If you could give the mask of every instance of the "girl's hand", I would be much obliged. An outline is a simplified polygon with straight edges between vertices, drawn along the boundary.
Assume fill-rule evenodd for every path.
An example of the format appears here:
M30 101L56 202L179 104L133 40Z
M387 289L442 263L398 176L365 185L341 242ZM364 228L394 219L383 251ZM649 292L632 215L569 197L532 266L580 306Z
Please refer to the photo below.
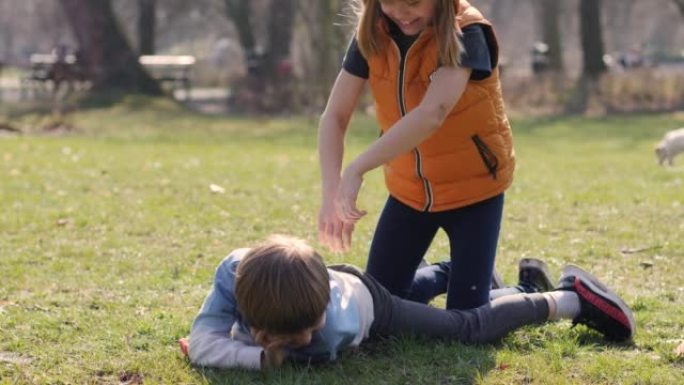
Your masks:
M357 208L356 203L361 186L363 181L362 174L358 172L350 165L344 171L338 187L338 192L335 201L337 212L343 222L353 224L367 214L366 211L360 210Z
M351 244L351 235L354 229L354 223L349 223L345 222L340 218L336 209L334 199L324 199L323 204L320 210L318 219L319 235L319 241L324 245L335 251L344 251L348 250Z

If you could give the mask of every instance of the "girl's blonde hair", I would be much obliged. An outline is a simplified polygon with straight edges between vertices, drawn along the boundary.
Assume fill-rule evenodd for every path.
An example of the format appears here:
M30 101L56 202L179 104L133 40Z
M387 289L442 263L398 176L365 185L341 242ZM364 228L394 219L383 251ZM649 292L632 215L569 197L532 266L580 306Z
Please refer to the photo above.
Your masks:
M460 36L461 33L456 24L456 16L458 9L458 0L432 0L436 2L433 23L435 35L439 49L438 57L440 65L449 66L457 66L460 62L460 55L462 51ZM403 1L407 2L416 0L352 0L352 6L357 17L356 40L361 53L367 59L385 49L384 42L379 36L378 21L383 17L380 5L382 1ZM431 0L418 0L422 2Z

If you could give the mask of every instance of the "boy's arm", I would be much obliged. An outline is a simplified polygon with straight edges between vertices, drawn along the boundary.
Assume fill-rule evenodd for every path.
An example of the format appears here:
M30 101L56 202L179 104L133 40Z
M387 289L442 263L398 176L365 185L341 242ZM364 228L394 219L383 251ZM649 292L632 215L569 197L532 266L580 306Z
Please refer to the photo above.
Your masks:
M238 367L248 369L256 370L261 369L261 362L262 348L257 346L249 345L240 341L230 338L227 334L219 332L199 329L193 331L190 337L189 353L189 357L192 363L199 366L222 368L234 368Z
M233 290L235 273L239 252L233 252L231 256L222 262L217 269L213 286L192 326L188 356L193 364L201 366L224 368L239 367L249 369L260 369L262 348L231 338L230 331L237 320L238 316Z

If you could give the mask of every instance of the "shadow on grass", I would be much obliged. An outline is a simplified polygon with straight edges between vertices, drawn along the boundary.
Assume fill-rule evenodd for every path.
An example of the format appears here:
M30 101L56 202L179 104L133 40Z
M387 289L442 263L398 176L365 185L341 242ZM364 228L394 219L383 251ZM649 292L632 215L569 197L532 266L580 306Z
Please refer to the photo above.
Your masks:
M598 332L592 331L585 327L582 327L576 337L577 344L583 346L594 346L600 349L610 348L616 350L633 350L638 347L633 341L625 342L618 342L607 340Z
M494 346L473 346L456 343L447 343L415 338L390 339L364 342L360 348L343 351L336 362L312 365L288 363L280 369L267 372L250 372L242 370L220 370L195 368L199 375L211 385L232 384L380 384L474 384L485 378L487 373L496 367L496 351Z

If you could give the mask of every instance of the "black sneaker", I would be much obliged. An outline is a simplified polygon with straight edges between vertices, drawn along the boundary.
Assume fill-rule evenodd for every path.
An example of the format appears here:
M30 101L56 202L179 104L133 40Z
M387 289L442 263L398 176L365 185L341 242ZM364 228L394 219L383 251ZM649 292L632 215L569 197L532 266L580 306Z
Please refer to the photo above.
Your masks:
M609 340L618 341L627 341L633 338L636 326L632 312L620 297L600 282L596 277L574 265L567 265L562 272L559 284L558 290L567 290L575 292L579 297L581 305L580 314L573 320L573 324L583 324L600 332Z
M553 290L555 287L550 277L546 263L536 258L524 258L519 261L519 286L525 293L545 292Z

